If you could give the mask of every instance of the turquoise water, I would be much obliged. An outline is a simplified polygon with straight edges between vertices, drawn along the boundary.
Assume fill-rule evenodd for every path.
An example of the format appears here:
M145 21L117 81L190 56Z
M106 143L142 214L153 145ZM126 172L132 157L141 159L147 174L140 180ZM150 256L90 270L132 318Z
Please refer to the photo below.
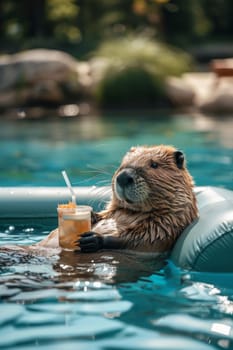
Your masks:
M133 253L109 252L87 255L64 252L53 256L38 255L29 256L23 252L0 250L0 348L12 350L42 349L47 350L72 349L101 349L105 350L130 349L135 350L160 349L233 349L233 274L215 274L191 273L177 268L168 260L147 258ZM66 169L75 185L109 184L114 170L119 163L122 156L131 145L165 143L172 144L185 151L190 171L194 177L197 185L215 185L233 189L233 162L232 117L218 119L202 116L189 117L184 115L165 116L155 120L155 116L108 116L102 117L91 117L80 119L37 121L3 121L0 130L1 161L0 186L51 186L63 185L60 170ZM32 244L46 236L51 228L42 226L12 225L7 221L0 229L0 243L3 247L8 244Z
M107 115L103 117L87 117L78 119L37 121L28 121L22 120L7 122L1 121L0 136L0 147L1 151L0 164L0 186L20 186L24 185L35 186L55 186L64 184L60 171L65 168L75 185L109 184L113 173L125 152L133 145L146 144L172 144L186 152L189 168L195 179L197 185L214 185L233 188L232 182L233 174L232 158L233 140L232 136L233 118L214 118L198 115L191 117L184 115L161 115L157 116L152 114L149 116L139 115L115 116Z

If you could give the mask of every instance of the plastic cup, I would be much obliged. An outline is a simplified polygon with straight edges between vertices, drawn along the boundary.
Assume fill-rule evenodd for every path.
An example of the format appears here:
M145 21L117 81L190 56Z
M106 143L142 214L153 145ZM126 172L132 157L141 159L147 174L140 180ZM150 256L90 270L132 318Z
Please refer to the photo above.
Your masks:
M81 205L71 208L58 207L58 218L59 240L59 244L61 248L72 250L77 250L78 248L77 241L80 237L82 233L87 232L91 230L91 214L92 208L89 206L79 206Z

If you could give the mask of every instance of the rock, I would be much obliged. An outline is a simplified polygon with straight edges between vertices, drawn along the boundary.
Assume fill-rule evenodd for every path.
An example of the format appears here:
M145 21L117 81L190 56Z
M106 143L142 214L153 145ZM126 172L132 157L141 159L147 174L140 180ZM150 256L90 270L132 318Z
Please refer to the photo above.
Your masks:
M197 72L193 73L186 73L182 76L182 80L191 87L195 95L194 101L194 106L198 107L208 98L210 93L213 89L216 83L216 77L214 73L207 72L195 73Z
M167 95L174 105L178 107L193 106L195 109L215 113L233 113L233 77L217 77L215 73L208 72L206 73L187 73L179 78L168 78L166 84L166 91Z
M11 55L6 55L0 58L0 106L4 107L17 105L18 106L33 102L34 103L53 103L57 104L64 103L67 99L76 97L80 92L80 86L78 80L78 63L74 58L67 54L59 51L53 50L36 49Z
M53 80L41 80L36 83L31 91L30 95L28 99L31 102L41 101L44 102L50 102L56 104L58 104L62 102L65 98L64 94L62 90L61 86L59 86L58 82Z
M87 89L88 90L92 84L91 69L90 64L87 62L80 62L78 65L77 69L79 78L79 82L83 89Z
M165 83L165 91L166 95L173 105L180 107L193 105L195 96L195 94L191 86L182 79L174 77L168 77Z
M1 92L0 93L0 107L4 109L5 108L12 106L20 106L26 104L30 97L30 92L29 88L23 88L19 90L16 90L18 89Z
M207 112L222 113L228 113L233 111L233 78L222 78L217 80L215 85L209 93L209 94L205 100L199 105L200 109Z
M79 104L73 104L45 107L47 106L29 106L21 108L14 107L12 108L8 108L0 114L6 119L14 120L17 119L40 119L51 118L51 116L57 118L57 117L62 118L72 118L72 117L88 115L91 111L93 114L93 111L88 103L82 102Z
M195 94L194 105L197 109L208 112L217 113L227 113L233 111L233 78L229 77L217 77L215 73L208 72L206 73L189 73L183 75L182 80L189 84L192 88Z

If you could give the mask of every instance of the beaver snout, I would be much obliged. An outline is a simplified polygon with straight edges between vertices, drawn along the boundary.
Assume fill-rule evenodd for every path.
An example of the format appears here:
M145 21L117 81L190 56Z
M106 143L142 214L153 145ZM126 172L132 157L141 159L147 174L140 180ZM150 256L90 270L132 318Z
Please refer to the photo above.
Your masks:
M149 190L147 185L144 179L140 176L138 174L136 170L132 168L125 168L118 173L114 181L114 191L116 195L119 200L124 201L131 204L136 203L142 202L143 201L147 198Z
M134 183L134 173L133 169L125 169L119 173L116 179L118 185L123 188Z
M132 202L133 193L135 192L135 171L130 168L126 168L121 171L118 174L115 179L114 184L115 192L119 200L124 200L128 202L128 203Z

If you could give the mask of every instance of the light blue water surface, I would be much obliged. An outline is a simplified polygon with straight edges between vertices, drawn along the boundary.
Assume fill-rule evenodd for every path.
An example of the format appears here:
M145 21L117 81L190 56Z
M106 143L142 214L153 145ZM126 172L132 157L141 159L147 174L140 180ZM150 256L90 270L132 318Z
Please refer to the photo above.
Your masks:
M233 349L233 274L195 274L176 268L169 261L122 252L105 252L88 255L67 252L50 256L42 254L28 256L26 252L0 249L0 349L42 349L47 350L72 349L130 349L135 350L160 349ZM197 185L215 185L233 189L233 159L232 118L214 118L201 115L163 115L153 112L150 116L141 115L111 116L97 117L93 116L77 119L34 121L21 120L15 121L1 121L0 136L0 186L55 186L64 184L60 172L64 167L75 185L109 184L113 173L123 155L132 145L168 143L176 146L186 153L190 171L194 177ZM7 221L0 229L0 244L32 244L46 236L51 228L42 226L12 225Z
M190 116L186 115L166 115L153 113L149 115L121 115L91 116L75 119L36 121L19 120L15 121L1 121L0 136L0 147L1 151L0 164L0 186L55 186L64 184L60 171L65 168L70 176L73 183L77 185L109 184L114 171L119 164L122 157L131 146L143 144L172 144L186 153L189 168L195 180L197 185L214 185L233 188L232 182L233 174L232 157L233 139L232 134L233 118L226 117L213 118L201 115Z

